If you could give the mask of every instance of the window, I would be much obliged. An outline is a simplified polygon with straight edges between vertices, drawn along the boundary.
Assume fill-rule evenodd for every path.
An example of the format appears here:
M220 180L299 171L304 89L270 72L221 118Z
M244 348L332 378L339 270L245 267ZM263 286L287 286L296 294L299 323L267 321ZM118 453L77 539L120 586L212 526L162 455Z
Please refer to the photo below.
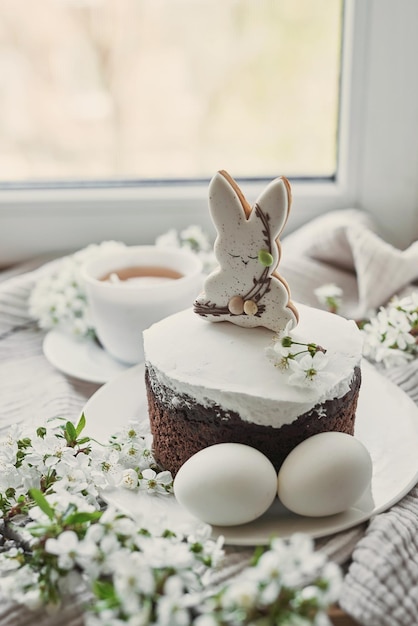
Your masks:
M342 0L109 0L39 0L34 3L18 0L0 5L0 137L1 180L11 182L71 181L210 178L222 164L237 176L270 178L282 172L290 176L332 177L336 171Z
M263 154L256 162L244 159L260 152L258 143L251 152L241 145L230 152L222 150L223 159L217 158L216 147L222 137L214 137L215 154L192 164L195 169L188 170L175 152L162 175L171 182L150 181L155 175L151 169L139 173L139 165L129 168L136 159L120 156L123 152L113 149L110 139L101 139L102 146L112 146L105 154L116 154L117 167L100 159L100 149L87 158L94 170L82 166L83 182L73 185L74 175L54 172L64 183L45 185L40 160L36 163L37 173L9 176L9 182L0 186L0 265L47 251L63 251L105 239L121 239L129 243L151 242L161 230L173 226L181 228L196 222L208 230L212 228L207 209L207 178L219 167L226 167L235 177L243 176L241 184L248 198L253 201L267 179L277 174L292 175L294 203L287 231L328 210L358 206L375 214L389 240L402 247L417 237L418 225L418 73L415 68L418 49L415 26L418 22L418 3L414 0L403 0L394 13L391 0L345 0L342 21L339 2L332 0L272 0L264 2L238 0L218 3L201 0L171 0L177 7L218 6L219 15L226 11L225 6L239 12L244 5L254 12L260 4L270 7L287 6L290 21L295 20L296 5L321 7L333 25L327 42L333 50L329 73L334 89L327 112L328 130L318 134L326 147L320 159L314 149L303 165L280 161L281 153L273 151L273 166ZM99 109L104 120L113 106L99 88L86 99L72 101L78 115L91 115L91 109ZM42 0L43 4L80 16L83 11L93 14L106 0ZM209 36L204 22L198 33L213 57L224 56L224 43L208 45ZM158 10L170 0L132 0L137 11L149 4ZM301 134L307 145L314 134L311 121ZM314 94L315 88L304 76L305 94ZM3 6L12 7L28 5L22 0L10 0ZM341 56L337 33L343 24L343 48ZM257 73L251 72L249 91L258 83ZM299 110L296 120L302 129L307 120ZM241 110L236 129L245 126L245 115ZM335 77L341 60L340 92ZM11 153L0 145L3 163ZM107 0L116 8L132 4ZM259 136L255 130L248 143L253 146ZM97 184L94 179L107 177L107 184ZM245 157L238 166L228 160ZM229 110L230 120L236 109L230 103ZM138 175L149 180L139 183L135 179ZM177 16L170 15L170 24L174 26ZM320 43L324 45L327 38L321 33ZM312 8L305 12L313 21ZM191 184L182 179L197 177ZM281 79L274 87L279 89L283 88ZM252 20L258 19L258 10L252 14ZM81 76L88 70L80 64ZM194 106L184 107L191 115ZM268 133L267 141L277 141ZM234 87L227 80L224 88ZM37 184L26 185L30 178ZM244 31L248 40L252 31ZM35 31L42 21L37 18ZM61 115L55 109L50 115ZM273 90L273 81L266 84ZM0 169L11 172L6 165ZM16 107L23 105L17 98ZM230 92L234 103L234 88ZM91 120L86 126L91 132Z

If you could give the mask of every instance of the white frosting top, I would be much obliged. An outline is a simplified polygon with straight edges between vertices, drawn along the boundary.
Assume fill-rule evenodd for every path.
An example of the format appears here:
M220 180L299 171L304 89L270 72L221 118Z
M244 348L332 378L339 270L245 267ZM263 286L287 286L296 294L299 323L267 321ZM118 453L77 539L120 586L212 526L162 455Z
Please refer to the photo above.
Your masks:
M317 343L327 350L327 370L333 375L331 380L316 380L312 385L301 387L288 384L289 371L276 368L266 355L266 348L271 346L276 336L274 332L261 327L245 329L228 322L211 323L188 309L164 319L152 326L144 332L145 363L152 366L160 382L178 394L187 394L204 406L220 405L223 410L237 412L244 421L276 427L293 422L298 416L307 412L319 403L343 396L349 389L355 366L360 364L362 348L361 334L354 322L330 313L298 304L300 318L297 328L290 334L295 341Z

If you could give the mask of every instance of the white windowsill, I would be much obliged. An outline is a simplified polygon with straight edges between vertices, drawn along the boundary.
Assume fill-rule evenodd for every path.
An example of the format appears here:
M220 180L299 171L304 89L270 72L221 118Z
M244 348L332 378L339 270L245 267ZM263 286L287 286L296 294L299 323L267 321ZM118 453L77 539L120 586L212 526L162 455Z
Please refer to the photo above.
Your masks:
M47 252L64 253L81 248L90 243L112 239L121 240L128 244L152 243L157 236L171 228L183 229L192 224L198 224L211 236L215 235L208 208L207 184L189 186L169 185L155 189L149 188L66 190L0 192L0 266L24 260ZM349 206L349 200L337 183L331 181L318 183L292 183L293 198L292 211L284 234L288 234L308 221L327 211ZM243 192L252 204L266 184L265 182L242 184ZM2 231L7 233L7 237L2 238Z

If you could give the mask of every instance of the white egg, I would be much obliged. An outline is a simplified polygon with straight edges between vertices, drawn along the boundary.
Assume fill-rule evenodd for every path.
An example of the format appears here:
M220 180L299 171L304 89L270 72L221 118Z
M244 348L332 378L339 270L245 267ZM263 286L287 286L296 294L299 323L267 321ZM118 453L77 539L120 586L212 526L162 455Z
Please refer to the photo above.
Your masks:
M199 519L209 524L224 526L244 524L261 516L271 505L277 494L277 474L271 462L264 454L249 446L236 443L224 443L211 446L200 451L187 460L181 467L175 478L173 487L176 499L182 506Z
M353 436L337 432L328 432L312 436L297 446L286 458L280 469L278 476L278 495L282 503L290 510L301 515L317 517L339 513L351 507L362 495L370 484L372 476L372 461L369 453L365 446Z

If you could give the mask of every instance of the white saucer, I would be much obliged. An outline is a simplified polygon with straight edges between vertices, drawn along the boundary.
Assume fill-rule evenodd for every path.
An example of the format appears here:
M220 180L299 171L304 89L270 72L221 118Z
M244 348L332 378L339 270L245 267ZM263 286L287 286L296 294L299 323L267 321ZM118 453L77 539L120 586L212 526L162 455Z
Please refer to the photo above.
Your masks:
M114 377L130 367L113 359L99 344L92 339L75 337L56 330L51 330L45 337L43 343L43 351L45 356L51 364L64 373L79 379L101 384L109 381Z
M285 538L296 532L304 532L316 538L326 536L352 527L389 508L407 494L418 481L418 409L407 395L366 362L362 364L363 378L357 412L355 436L365 444L371 455L373 463L373 474L371 488L355 505L341 514L319 518L302 517L288 512L277 500L263 516L248 524L232 527L213 528L213 535L223 535L228 545L266 545L274 534ZM128 370L105 385L92 396L84 408L88 434L103 442L131 419L139 421L143 432L148 432L148 422L144 380L144 366L140 364ZM164 510L170 517L170 521L190 523L191 516L178 504L173 496L160 499L122 489L115 489L103 495L109 502L134 515L141 515L145 511L151 516L161 514Z

